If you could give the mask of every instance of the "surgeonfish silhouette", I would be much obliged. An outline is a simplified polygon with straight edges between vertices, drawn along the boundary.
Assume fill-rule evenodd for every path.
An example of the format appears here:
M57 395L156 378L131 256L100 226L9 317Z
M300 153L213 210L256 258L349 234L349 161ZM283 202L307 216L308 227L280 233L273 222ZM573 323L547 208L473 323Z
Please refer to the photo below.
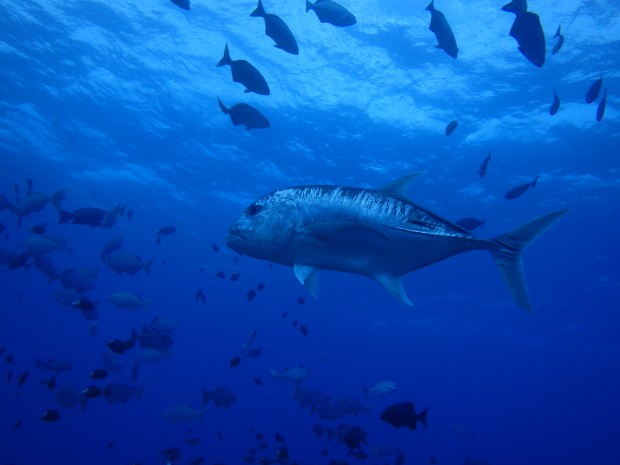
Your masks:
M478 173L481 178L485 176L487 171L488 165L491 159L491 151L489 151L488 155L482 162Z
M355 16L347 9L343 6L331 0L317 0L314 4L307 0L306 1L306 12L313 9L321 23L328 23L340 27L345 27L353 25L357 23Z
M458 125L458 120L454 120L449 122L445 129L445 135L448 136L452 134L454 132Z
M434 33L436 36L438 44L436 48L444 50L448 55L455 59L457 58L458 50L456 40L449 24L443 13L434 7L434 0L431 0L431 3L424 9L431 12L430 31Z
M515 38L518 44L518 50L532 63L539 68L543 66L545 60L546 46L544 32L538 15L532 12L527 11L527 0L513 0L501 8L504 11L516 13L516 17L511 28L509 35Z
M557 113L560 107L560 100L555 90L554 91L554 96L553 101L549 109L549 114L553 116Z
M559 51L562 47L564 43L564 37L561 33L561 26L558 26L558 28L554 36L553 37L558 39L558 40L552 49L551 54L554 55L559 52Z
M601 76L600 78L593 82L586 93L586 97L585 98L586 103L593 103L598 97L603 83L603 79Z
M245 92L254 92L261 95L270 95L270 90L268 84L260 72L251 64L245 60L232 60L229 53L228 44L226 44L223 57L216 66L218 67L228 65L231 67L233 81L240 83L246 87Z
M402 284L402 279L406 274L464 252L474 250L486 250L492 255L515 302L528 312L532 311L521 263L521 253L524 248L566 214L567 210L556 211L537 218L491 240L476 237L461 228L405 198L405 189L419 173L412 173L379 189L372 189L327 185L310 185L285 188L263 196L247 207L230 229L227 241L229 247L242 254L292 267L297 278L313 296L317 295L317 271L322 269L352 273L373 278L395 297L407 305L411 305Z
M275 44L275 47L294 55L298 55L299 52L298 45L294 36L289 28L283 20L276 15L266 13L261 0L258 0L258 7L249 15L253 17L260 17L264 18L265 24L265 34L274 40Z
M606 97L607 93L606 89L605 89L601 100L598 105L596 115L596 121L599 122L602 120L605 112L606 106Z
M535 188L539 177L537 175L532 182L523 184L511 189L505 194L505 198L509 200L515 199L523 195L530 187Z
M224 114L228 114L234 125L242 125L246 126L246 130L254 129L269 128L270 124L266 117L257 109L245 103L239 103L234 105L230 108L227 108L218 97L218 103L220 108Z

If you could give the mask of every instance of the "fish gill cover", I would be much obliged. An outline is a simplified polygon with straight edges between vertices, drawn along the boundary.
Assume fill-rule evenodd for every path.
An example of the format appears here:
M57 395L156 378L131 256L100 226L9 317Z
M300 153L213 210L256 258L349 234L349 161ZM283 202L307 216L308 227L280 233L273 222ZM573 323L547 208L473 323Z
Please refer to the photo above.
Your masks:
M0 464L323 464L618 464L620 288L618 126L620 8L615 1L505 2L440 0L284 1L127 0L122 2L37 0L17 2L0 1L0 435ZM272 255L282 230L292 260L277 260L252 243L244 256L226 245L240 219L266 218ZM305 207L295 195L272 208L267 200L295 185L358 193L371 203L354 204L352 195ZM528 220L571 211L518 255ZM516 278L536 314L521 311L503 284ZM391 258L389 273L369 272L368 259L402 246ZM485 252L493 248L501 274ZM483 252L465 253L475 243Z

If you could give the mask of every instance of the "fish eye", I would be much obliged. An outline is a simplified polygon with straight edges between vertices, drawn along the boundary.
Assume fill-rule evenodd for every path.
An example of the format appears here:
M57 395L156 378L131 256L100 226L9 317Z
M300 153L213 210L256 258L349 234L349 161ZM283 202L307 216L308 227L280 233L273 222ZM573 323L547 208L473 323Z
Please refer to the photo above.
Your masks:
M247 208L246 213L250 216L255 216L263 210L263 206L261 206L257 204L253 204Z

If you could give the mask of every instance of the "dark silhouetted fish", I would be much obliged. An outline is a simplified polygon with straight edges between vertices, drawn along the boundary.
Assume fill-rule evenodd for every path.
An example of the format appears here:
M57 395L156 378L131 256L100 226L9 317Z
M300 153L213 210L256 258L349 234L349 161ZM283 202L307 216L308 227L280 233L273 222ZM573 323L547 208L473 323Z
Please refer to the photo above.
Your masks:
M59 420L60 418L60 414L58 410L54 409L49 409L42 413L41 415L41 419L48 422L55 422Z
M550 107L549 112L550 115L555 115L558 111L560 107L560 100L555 90L554 91L554 96L553 101Z
M232 390L226 387L218 386L214 390L210 391L202 387L202 406L206 405L209 401L213 402L217 408L223 408L228 409L238 399Z
M523 195L530 187L535 188L539 177L537 176L532 182L520 185L510 190L505 194L505 198L509 200L515 199Z
M448 136L452 134L454 132L458 125L458 120L454 120L449 122L445 129L445 135Z
M598 97L603 83L603 79L601 76L600 78L593 82L592 84L587 91L585 99L586 103L593 103Z
M223 57L216 66L218 67L228 65L231 67L233 81L242 84L246 88L244 92L254 92L261 95L270 95L270 90L268 84L260 72L255 67L245 60L232 60L229 53L228 45L226 44Z
M545 61L546 47L544 32L538 15L532 12L527 11L527 0L512 0L511 2L503 6L501 10L515 13L516 17L510 31L510 36L514 37L518 43L518 50L532 63L538 67L542 67Z
M488 168L488 165L491 159L491 151L489 151L488 155L482 162L478 173L481 178L485 176Z
M309 332L307 327L304 325L300 325L299 327L299 331L305 336L307 336Z
M264 381L260 378L254 378L253 383L254 381L254 384L262 386L265 385Z
M227 241L229 247L242 254L292 267L297 278L313 296L317 295L317 271L321 269L352 273L373 278L395 297L406 304L411 305L402 284L402 278L408 273L467 251L486 250L492 255L515 302L523 309L532 311L521 265L521 252L530 243L569 212L564 210L544 215L493 239L477 238L450 222L408 200L405 196L405 189L419 173L413 173L378 189L325 185L312 185L285 188L263 196L247 207L230 229Z
M89 208L84 208L78 209L72 212L61 209L58 211L59 215L59 223L67 223L85 225L92 227L102 227L104 219L108 213L108 211L101 208L93 207Z
M224 105L218 97L218 104L223 113L229 115L231 120L235 126L240 125L246 126L246 130L269 128L270 124L266 117L258 110L250 105L243 103L238 103L229 108Z
M230 360L229 364L230 368L233 368L239 365L241 361L241 359L239 356L235 356Z
M99 368L94 370L89 375L91 379L96 379L98 380L106 378L108 376L108 372L105 369Z
M599 122L602 120L605 112L606 106L606 97L607 93L605 89L601 100L598 105L596 115L596 121Z
M103 260L107 257L112 253L122 248L123 238L121 237L116 237L105 244L100 256Z
M255 290L253 289L251 289L247 292L246 297L247 301L249 301L253 300L256 296L257 294Z
M95 398L99 397L102 393L102 390L97 386L91 385L86 388L82 391L82 395L89 398Z
M344 27L353 25L357 23L355 16L343 6L331 0L317 0L314 4L307 0L306 1L306 12L314 10L321 23L328 23L335 26Z
M240 275L240 273L236 272L231 274L230 279L231 281L235 282L239 279Z
M174 4L185 10L190 10L190 1L188 0L171 0Z
M275 47L291 54L297 55L299 51L295 38L289 28L283 20L276 15L266 13L261 0L258 0L258 7L249 15L253 17L260 17L264 18L265 24L265 31L266 35L273 39L275 43Z
M561 26L558 26L558 28L553 38L557 38L558 40L552 49L551 54L554 55L559 52L559 51L562 47L564 43L564 37L561 33Z
M218 245L217 244L213 244L212 243L211 248L214 252L219 252L219 250L220 250Z
M448 22L443 13L434 7L434 0L431 0L431 3L424 9L431 12L430 32L431 30L436 36L438 44L436 48L444 50L448 55L455 59L457 58L458 50L457 44L452 30Z
M455 224L463 228L468 231L472 231L480 227L484 227L485 220L480 220L476 218L472 217L466 217L458 220Z
M418 413L415 412L414 404L411 402L404 402L391 405L384 410L380 418L396 428L405 427L415 430L417 429L417 421L427 429L428 429L427 420L427 409L425 408L422 412Z
M155 232L156 236L156 244L160 244L161 240L161 236L168 235L170 235L176 232L176 230L177 230L175 226L163 226L165 227L161 227Z
M198 290L195 295L195 300L200 301L204 304L206 303L206 297L202 289L198 289Z

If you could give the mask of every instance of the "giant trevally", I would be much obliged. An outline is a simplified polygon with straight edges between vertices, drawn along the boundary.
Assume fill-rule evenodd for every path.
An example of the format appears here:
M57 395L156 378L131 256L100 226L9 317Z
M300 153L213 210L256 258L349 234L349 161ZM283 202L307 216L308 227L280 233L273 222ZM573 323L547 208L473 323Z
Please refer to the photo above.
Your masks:
M317 269L348 272L373 278L395 297L405 303L411 305L402 285L402 279L406 274L463 252L474 250L487 250L493 257L515 302L526 311L532 311L521 263L521 251L569 211L561 210L546 214L493 239L486 239L475 237L462 228L417 205L405 197L406 186L420 173L413 173L379 189L370 189L329 185L310 185L286 188L267 194L248 206L238 219L230 228L227 243L235 251L257 258L293 267L296 276L314 296L317 291Z
M444 50L449 56L456 59L458 54L458 47L452 30L448 22L443 13L434 7L434 0L431 0L431 3L424 9L431 12L431 20L429 28L436 36L438 44L436 48Z

